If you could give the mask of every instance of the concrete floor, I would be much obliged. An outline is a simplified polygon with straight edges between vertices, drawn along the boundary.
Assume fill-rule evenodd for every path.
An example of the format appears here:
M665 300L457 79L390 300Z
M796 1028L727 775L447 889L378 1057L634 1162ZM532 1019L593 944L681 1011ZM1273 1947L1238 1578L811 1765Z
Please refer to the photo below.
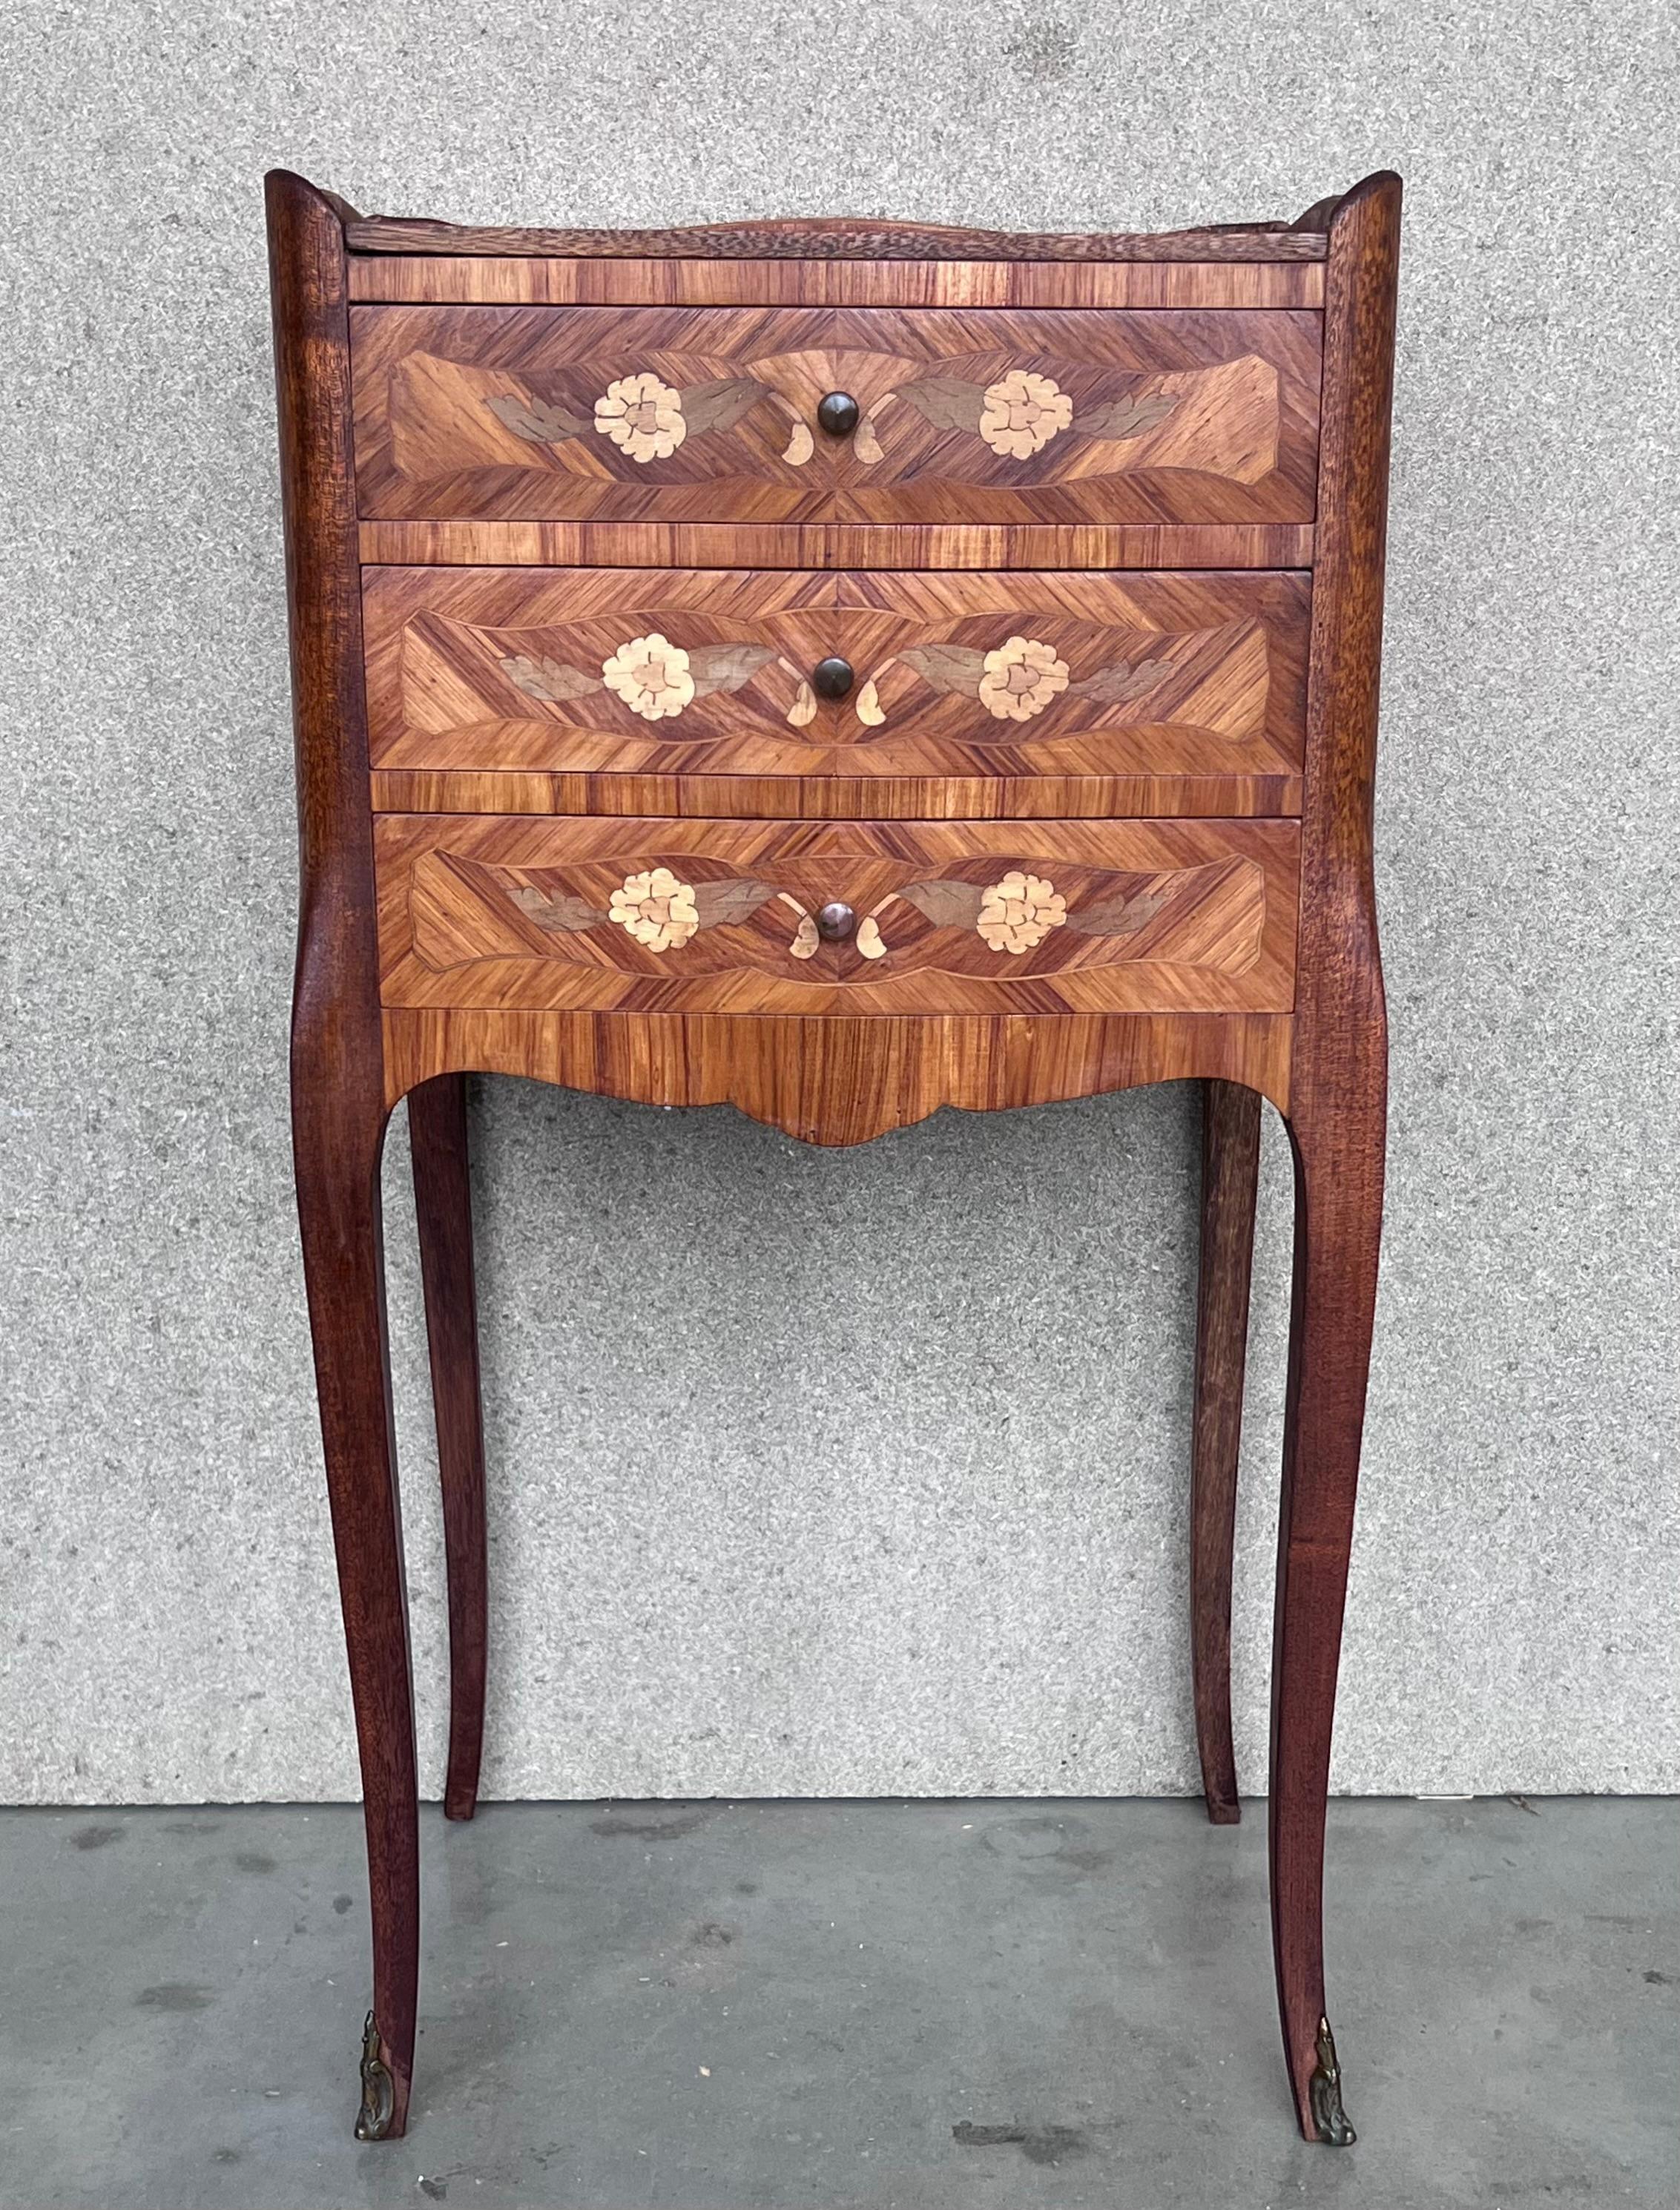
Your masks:
M1336 1802L1331 1808L1330 1984L1356 2147L1339 2153L1300 2143L1286 2105L1268 1951L1263 1804L1237 1831L1210 1829L1195 1805L1162 1802L494 1805L464 1829L426 1812L424 2023L409 2138L381 2147L352 2142L356 2052L368 1985L359 1813L349 1808L0 1812L0 2202L9 2210L304 2210L447 2201L482 2210L738 2210L845 2205L1224 2210L1310 2203L1400 2210L1680 2202L1680 1804L1601 1800Z

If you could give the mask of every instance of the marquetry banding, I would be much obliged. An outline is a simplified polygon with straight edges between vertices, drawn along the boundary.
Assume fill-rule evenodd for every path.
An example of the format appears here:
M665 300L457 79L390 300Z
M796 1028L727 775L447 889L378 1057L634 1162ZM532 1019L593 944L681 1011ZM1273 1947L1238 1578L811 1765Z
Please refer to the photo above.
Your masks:
M357 302L515 305L761 305L972 308L1158 309L1317 309L1324 299L1322 263L1041 263L997 261L839 261L520 258L512 257L356 256L349 263L350 297Z
M1307 569L1314 564L1315 529L1305 524L959 525L786 524L363 520L359 530L360 559L368 565L728 568L1020 570Z
M375 770L370 779L373 812L569 815L650 815L726 819L750 818L916 820L1298 817L1304 800L1300 776L1021 776L895 777L870 781L847 777L572 774L491 770Z

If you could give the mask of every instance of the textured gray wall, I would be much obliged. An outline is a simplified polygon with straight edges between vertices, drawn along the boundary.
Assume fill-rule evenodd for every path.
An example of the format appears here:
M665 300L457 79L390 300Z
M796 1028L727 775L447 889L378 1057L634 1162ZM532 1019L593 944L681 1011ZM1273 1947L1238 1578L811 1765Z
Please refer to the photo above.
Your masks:
M1381 885L1396 1040L1391 1217L1334 1778L1349 1791L1673 1788L1680 1524L1674 1475L1675 313L1672 12L1637 6L967 5L614 9L381 0L349 9L10 7L3 72L19 133L3 169L8 476L3 561L5 1099L0 1794L71 1801L343 1796L356 1788L288 1186L283 1078L295 862L259 178L283 161L371 208L488 219L628 223L833 210L1068 228L1286 214L1386 163L1410 181L1381 812ZM477 1104L497 1622L487 1786L497 1794L1183 1791L1194 1784L1183 1616L1195 1126L1175 1089L984 1120L950 1114L858 1153L814 1154L726 1111L665 1114L508 1083ZM1269 1132L1236 1630L1241 1772L1261 1780L1286 1245L1283 1145ZM400 1127L389 1162L396 1358L426 1773L438 1784L444 1696L437 1519Z

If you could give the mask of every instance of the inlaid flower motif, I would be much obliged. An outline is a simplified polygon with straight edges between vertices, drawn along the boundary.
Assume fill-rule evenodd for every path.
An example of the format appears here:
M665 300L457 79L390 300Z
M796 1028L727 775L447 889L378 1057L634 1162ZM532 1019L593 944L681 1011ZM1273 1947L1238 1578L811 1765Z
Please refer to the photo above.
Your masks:
M602 676L608 687L642 717L653 722L679 714L695 695L689 654L657 631L628 640L602 666Z
M978 933L992 951L1023 954L1044 940L1054 928L1063 926L1067 917L1065 900L1047 879L1015 869L985 891L977 924Z
M695 934L699 925L693 886L679 881L669 869L660 866L629 876L611 896L610 919L625 928L634 939L659 953L682 945Z
M638 463L670 456L683 441L687 429L682 409L681 394L649 371L616 380L595 403L593 426Z
M1069 669L1051 645L1016 635L985 655L977 695L993 716L1022 722L1037 716L1069 684Z
M1051 378L1030 371L1013 370L986 389L978 432L990 448L1002 456L1021 459L1033 456L1073 422L1073 402Z

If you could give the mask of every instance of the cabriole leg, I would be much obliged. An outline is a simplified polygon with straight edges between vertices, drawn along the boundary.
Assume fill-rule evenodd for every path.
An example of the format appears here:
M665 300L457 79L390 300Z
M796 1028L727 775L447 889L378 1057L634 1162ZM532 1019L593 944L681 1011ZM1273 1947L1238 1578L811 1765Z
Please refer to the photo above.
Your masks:
M1376 1288L1383 1173L1383 1093L1381 1038L1352 1056L1360 1062L1334 1108L1292 1120L1297 1192L1294 1278L1274 1651L1269 1832L1274 1941L1284 2040L1299 2122L1305 2137L1341 2147L1354 2138L1342 2108L1340 2072L1326 2013L1322 1923L1323 1848L1334 1700Z
M443 1808L450 1820L470 1820L476 1807L484 1724L487 1639L485 1480L473 1259L465 1075L449 1074L430 1080L409 1093L407 1105L441 1482L448 1583L451 1688L449 1758Z
M396 2138L406 2130L415 2036L418 1945L418 1869L416 1765L406 1608L387 1349L379 1175L384 1119L304 1066L293 1075L293 1122L298 1195L328 1489L362 1775L371 1906L374 1996L364 2044L359 2139Z
M1203 1084L1203 1171L1192 1446L1192 1662L1198 1748L1208 1817L1214 1823L1236 1823L1240 1817L1231 1732L1230 1655L1232 1557L1259 1158L1261 1097L1241 1084L1211 1079Z

